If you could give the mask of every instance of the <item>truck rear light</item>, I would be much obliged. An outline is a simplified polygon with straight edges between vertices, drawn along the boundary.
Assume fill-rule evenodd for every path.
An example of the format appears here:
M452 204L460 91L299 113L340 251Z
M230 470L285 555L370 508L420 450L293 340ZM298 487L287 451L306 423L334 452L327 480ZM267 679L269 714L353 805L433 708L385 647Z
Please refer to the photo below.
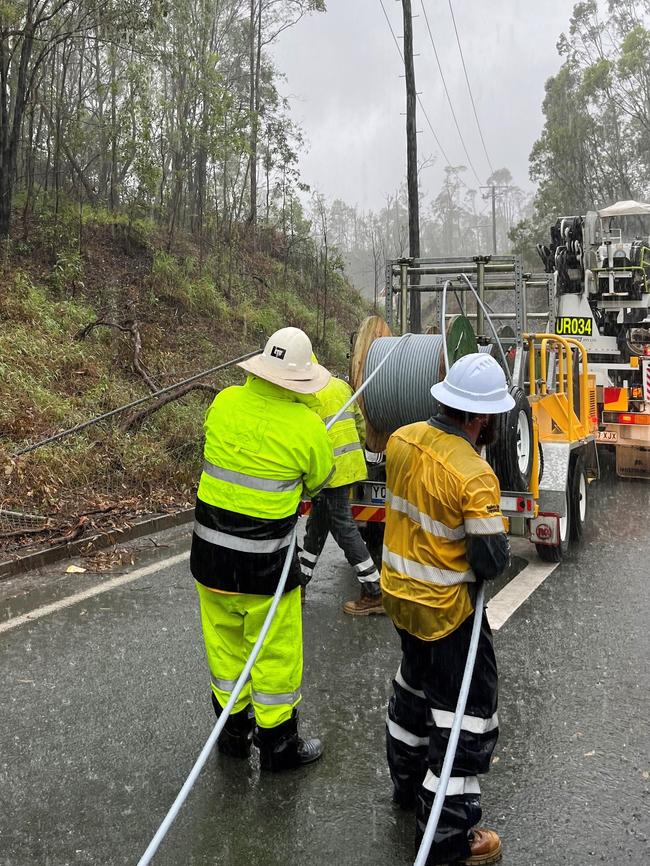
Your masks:
M617 422L621 424L650 425L650 415L645 415L634 413L618 413L617 418Z

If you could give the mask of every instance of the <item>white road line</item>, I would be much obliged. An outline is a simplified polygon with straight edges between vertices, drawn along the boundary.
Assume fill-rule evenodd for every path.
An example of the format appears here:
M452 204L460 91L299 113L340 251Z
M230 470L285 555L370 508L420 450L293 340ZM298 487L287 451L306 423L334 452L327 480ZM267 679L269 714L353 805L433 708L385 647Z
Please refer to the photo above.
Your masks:
M190 554L189 550L182 553L151 564L125 575L120 575L88 589L8 620L0 624L0 634L10 631L25 624L39 619L85 600L109 591L161 570L165 569L189 559Z
M512 615L529 597L557 567L559 563L550 564L539 561L535 561L530 563L494 597L488 602L488 620L493 631L498 631Z

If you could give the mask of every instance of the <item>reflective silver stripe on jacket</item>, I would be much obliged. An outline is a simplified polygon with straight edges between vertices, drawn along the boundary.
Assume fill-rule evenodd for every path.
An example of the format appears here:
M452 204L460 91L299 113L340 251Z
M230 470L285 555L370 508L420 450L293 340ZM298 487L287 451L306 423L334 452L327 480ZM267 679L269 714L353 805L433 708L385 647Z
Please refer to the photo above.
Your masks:
M475 582L475 575L471 569L464 572L440 569L434 566L407 559L392 552L384 544L383 551L383 563L388 566L404 574L408 577L433 584L448 586L464 583Z
M461 729L467 732L477 734L487 733L498 728L499 723L497 712L489 719L467 715L463 716L461 725ZM433 720L438 727L451 729L454 717L454 712L432 709Z
M388 731L391 737L410 746L415 747L421 746L423 747L428 745L429 741L429 737L419 737L403 728L393 721L387 716L386 722Z
M359 442L352 443L337 447L333 449L334 457L340 456L343 454L359 450L364 450Z
M423 699L426 697L424 691L413 689L404 679L401 670L401 663L399 667L395 677L395 681L404 689L414 695Z
M211 681L214 686L221 691L232 692L237 682L236 678L231 680L227 679L218 678L211 674Z
M298 488L302 483L302 478L294 479L271 479L261 478L254 476L223 468L204 460L203 471L207 474L216 479L228 482L252 489L270 492L285 492Z
M503 520L501 516L491 516L493 517L470 518L466 518L464 522L465 529L467 534L476 535L491 535L503 533L505 532Z
M336 424L340 421L355 420L355 415L350 412L345 412L338 418ZM336 416L335 414L322 419L325 425L329 424Z
M446 796L458 796L466 794L480 794L480 784L477 776L457 777L452 776L449 780L446 792ZM438 776L435 776L429 769L423 783L424 788L433 793L437 792L440 780Z
M197 536L212 544L234 550L247 553L272 553L287 547L290 542L292 531L283 537L275 539L248 539L211 529L195 521L194 530Z
M450 527L441 522L433 520L430 516L418 510L416 506L405 499L395 496L387 489L386 496L386 503L391 509L404 514L417 523L427 532L434 536L452 540L460 540L465 538L466 532L467 520L465 526L461 525L457 527Z
M292 693L266 693L257 691L252 688L252 700L257 703L265 705L283 705L285 704L292 705L298 701L301 697L301 690L299 689Z

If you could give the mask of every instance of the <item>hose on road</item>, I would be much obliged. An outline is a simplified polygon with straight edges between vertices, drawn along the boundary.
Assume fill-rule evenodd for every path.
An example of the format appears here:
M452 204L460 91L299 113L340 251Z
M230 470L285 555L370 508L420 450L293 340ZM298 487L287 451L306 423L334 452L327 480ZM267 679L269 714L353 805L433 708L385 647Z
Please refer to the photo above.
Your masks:
M281 576L270 607L261 630L244 668L237 681L229 699L185 782L175 800L138 863L138 866L148 866L184 803L219 737L242 690L248 679L253 665L261 649L273 619L286 583L295 548L297 537L297 526L292 532ZM326 425L328 431L365 389L391 355L413 335L407 332L393 346L370 376Z

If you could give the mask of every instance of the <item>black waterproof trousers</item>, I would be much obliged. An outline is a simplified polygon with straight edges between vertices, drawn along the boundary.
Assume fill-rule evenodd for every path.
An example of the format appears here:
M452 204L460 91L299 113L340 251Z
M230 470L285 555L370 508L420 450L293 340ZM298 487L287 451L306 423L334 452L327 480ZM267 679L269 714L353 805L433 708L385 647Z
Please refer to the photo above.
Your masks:
M416 807L416 847L420 844L436 793L467 657L473 620L471 615L460 627L445 638L429 642L421 640L398 628L403 653L400 667L393 682L394 693L389 702L387 724L387 756L394 787L394 800L405 808ZM481 819L479 775L488 772L492 753L498 737L497 698L497 671L490 627L484 612L474 671L447 793L427 866L465 858L470 854L468 832Z

